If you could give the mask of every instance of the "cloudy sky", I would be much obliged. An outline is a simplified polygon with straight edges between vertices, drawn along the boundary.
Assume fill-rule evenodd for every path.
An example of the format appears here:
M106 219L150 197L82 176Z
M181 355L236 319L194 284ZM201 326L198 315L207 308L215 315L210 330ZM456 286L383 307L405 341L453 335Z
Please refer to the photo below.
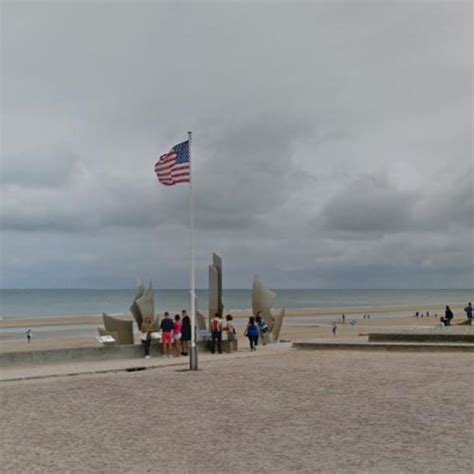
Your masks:
M1 68L2 121L1 172L1 288L132 288L138 278L152 278L157 288L186 288L189 282L189 186L161 187L152 171L157 158L193 130L193 179L198 287L207 287L207 267L213 249L223 257L225 288L249 288L256 273L272 288L473 288L472 6L470 1L290 2L105 2L2 1Z

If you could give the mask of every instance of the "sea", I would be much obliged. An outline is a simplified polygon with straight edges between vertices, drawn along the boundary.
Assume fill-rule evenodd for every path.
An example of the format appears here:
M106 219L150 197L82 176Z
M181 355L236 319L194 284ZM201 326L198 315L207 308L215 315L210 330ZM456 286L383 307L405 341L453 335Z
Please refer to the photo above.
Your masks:
M127 313L135 294L135 290L111 289L1 289L0 294L0 318L4 320L11 319L32 319L50 316L99 315L104 312L112 315ZM334 289L275 289L276 297L273 304L274 308L288 307L293 309L314 308L407 306L419 306L420 312L433 305L465 304L474 300L474 289L391 290L387 289L360 290ZM156 289L155 294L155 311L161 313L165 311L176 312L186 308L189 312L189 290L168 290ZM251 289L232 289L223 291L223 300L226 311L251 309ZM198 309L207 310L208 290L197 290Z

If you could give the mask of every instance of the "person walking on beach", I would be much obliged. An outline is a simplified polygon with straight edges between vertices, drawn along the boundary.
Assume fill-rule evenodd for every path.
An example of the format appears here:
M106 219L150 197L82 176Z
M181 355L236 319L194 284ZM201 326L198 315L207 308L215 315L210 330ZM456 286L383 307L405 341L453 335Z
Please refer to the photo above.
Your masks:
M182 350L181 354L185 356L189 354L189 342L191 339L191 325L189 316L187 314L186 310L182 310L182 316L181 320L182 324L181 331L181 340Z
M446 306L445 313L445 317L446 325L449 326L451 325L451 321L453 318L454 317L452 312L449 306Z
M265 321L261 315L261 311L258 311L255 320L258 326L260 336L263 345L266 345L266 333L268 332L268 328ZM257 340L255 344L257 347L258 343L258 337Z
M149 359L150 357L151 334L154 330L155 325L151 317L146 317L143 322L140 329L142 333L142 340L144 347L145 359Z
M473 313L472 303L470 301L467 306L464 309L464 310L466 313L467 319L472 321L472 317Z
M216 342L217 344L217 349L219 354L223 353L222 352L222 320L217 312L211 322L211 353L215 354Z
M32 334L32 330L30 329L29 328L26 332L27 342L30 343L31 341Z
M181 352L181 348L182 328L181 318L179 314L176 314L174 319L173 334L173 344L176 356L179 356Z
M345 320L346 320L345 314L342 314L342 323L345 324Z
M174 324L173 320L171 319L168 312L164 312L164 317L160 324L160 328L162 332L162 339L161 337L162 342L163 354L170 358L171 355L172 343L173 337L172 339L173 334Z
M226 317L226 324L225 329L227 333L228 347L228 351L229 353L235 351L237 348L237 344L236 331L235 327L233 323L233 319L232 315L228 314Z
M337 332L337 327L336 323L333 323L332 326L332 332L335 337Z
M259 333L259 331L258 326L255 321L255 320L254 316L250 317L244 333L245 336L248 337L250 345L250 350L255 352L258 341Z

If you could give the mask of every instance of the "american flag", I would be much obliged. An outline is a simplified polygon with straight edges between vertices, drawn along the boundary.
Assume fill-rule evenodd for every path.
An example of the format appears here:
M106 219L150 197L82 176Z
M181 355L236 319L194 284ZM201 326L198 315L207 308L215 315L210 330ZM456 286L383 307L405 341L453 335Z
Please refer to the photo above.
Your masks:
M190 182L190 168L189 145L189 140L176 145L167 153L161 156L155 166L155 172L160 183L167 186L171 186L180 183Z

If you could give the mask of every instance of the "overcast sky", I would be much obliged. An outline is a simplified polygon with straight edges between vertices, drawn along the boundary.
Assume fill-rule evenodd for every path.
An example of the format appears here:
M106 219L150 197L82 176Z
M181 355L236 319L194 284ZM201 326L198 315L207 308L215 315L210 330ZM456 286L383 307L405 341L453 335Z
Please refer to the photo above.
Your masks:
M153 170L156 159L193 130L193 174L198 288L207 288L207 269L213 249L223 257L225 288L249 288L256 273L272 288L473 288L472 6L470 1L290 2L78 2L2 2L1 274L1 288L133 288L137 278L152 279L156 288L187 288L190 280L189 188L186 184L167 188L158 184Z

